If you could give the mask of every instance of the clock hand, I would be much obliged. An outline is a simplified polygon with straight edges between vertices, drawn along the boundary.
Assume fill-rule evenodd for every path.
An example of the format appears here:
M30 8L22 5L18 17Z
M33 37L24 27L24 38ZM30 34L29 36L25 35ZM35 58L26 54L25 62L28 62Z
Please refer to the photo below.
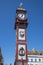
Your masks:
M20 16L23 17L23 14Z

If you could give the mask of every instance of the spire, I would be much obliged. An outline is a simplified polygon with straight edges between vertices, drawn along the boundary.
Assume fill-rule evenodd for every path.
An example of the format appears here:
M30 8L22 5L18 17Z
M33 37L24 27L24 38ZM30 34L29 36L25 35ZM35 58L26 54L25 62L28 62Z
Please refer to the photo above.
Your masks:
M0 57L4 58L2 56L2 52L0 47Z
M0 56L1 54L1 47L0 49Z
M0 49L0 65L3 65L3 58L1 48Z

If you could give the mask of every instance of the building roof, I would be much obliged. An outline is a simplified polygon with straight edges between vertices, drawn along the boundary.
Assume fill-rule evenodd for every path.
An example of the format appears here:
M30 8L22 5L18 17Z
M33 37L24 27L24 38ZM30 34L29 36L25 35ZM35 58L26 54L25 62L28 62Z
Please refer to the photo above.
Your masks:
M43 55L43 49L42 51L38 51L34 48L30 51L28 51L28 55Z

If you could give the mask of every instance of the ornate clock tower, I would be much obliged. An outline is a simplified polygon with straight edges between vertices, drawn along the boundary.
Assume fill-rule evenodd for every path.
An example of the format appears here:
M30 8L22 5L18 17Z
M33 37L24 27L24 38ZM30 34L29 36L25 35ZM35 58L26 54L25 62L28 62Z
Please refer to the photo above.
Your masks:
M27 54L27 48L26 35L26 29L28 24L27 19L27 14L25 13L27 13L26 9L22 8L22 4L21 2L20 7L16 10L16 14L15 27L14 25L16 32L16 62L21 62L22 64L20 65L25 65L23 63L28 61ZM19 65L18 63L17 65Z

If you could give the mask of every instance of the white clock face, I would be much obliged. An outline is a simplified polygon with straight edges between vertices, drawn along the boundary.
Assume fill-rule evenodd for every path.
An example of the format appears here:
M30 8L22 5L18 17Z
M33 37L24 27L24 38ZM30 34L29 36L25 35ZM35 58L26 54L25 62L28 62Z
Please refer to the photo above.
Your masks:
M18 48L18 60L26 60L26 45L20 45L19 43Z
M25 19L25 14L21 13L19 13L18 16L20 19Z
M25 40L25 29L19 29L18 32L18 40Z

